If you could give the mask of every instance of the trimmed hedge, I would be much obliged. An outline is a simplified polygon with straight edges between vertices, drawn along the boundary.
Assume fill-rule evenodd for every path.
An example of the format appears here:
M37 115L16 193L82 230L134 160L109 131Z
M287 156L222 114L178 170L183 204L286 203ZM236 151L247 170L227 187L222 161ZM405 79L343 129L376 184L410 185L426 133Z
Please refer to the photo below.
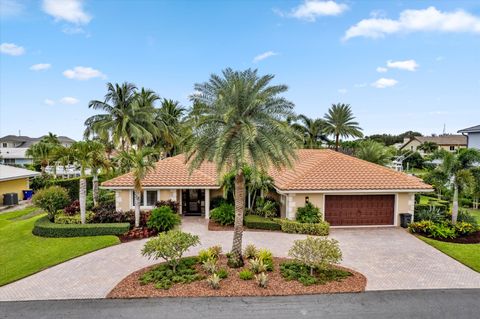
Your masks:
M275 221L271 219L256 215L246 215L244 219L244 223L246 227L255 229L274 230L281 230L281 226Z
M90 236L113 235L121 235L129 231L130 227L130 223L116 223L94 224L56 224L49 221L47 216L45 216L36 220L32 233L37 236L46 237L79 237Z
M329 223L324 221L317 223L298 223L300 222L284 219L276 219L275 221L279 223L283 232L290 233L306 234L310 235L321 236L325 236L329 234Z

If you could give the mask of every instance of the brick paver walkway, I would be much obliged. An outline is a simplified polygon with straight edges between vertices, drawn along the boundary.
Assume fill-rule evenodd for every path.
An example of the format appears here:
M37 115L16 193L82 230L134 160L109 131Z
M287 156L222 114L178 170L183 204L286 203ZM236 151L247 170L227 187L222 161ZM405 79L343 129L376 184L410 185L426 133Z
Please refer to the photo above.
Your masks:
M366 229L331 229L331 237L339 240L344 256L342 264L363 273L368 279L367 290L421 289L450 288L480 288L480 274L468 268L412 236L402 229L396 228L370 228ZM0 300L13 300L103 298L120 281L130 273L154 263L139 254L145 240L140 240L103 249L71 260L0 288ZM252 243L259 247L269 248L277 256L286 256L294 240L306 237L302 235L295 235L276 232L268 232L246 231L244 235L244 245ZM184 218L182 226L183 230L200 235L202 245L191 250L190 255L196 254L199 249L219 244L226 250L230 248L233 232L209 232L203 220L194 218Z

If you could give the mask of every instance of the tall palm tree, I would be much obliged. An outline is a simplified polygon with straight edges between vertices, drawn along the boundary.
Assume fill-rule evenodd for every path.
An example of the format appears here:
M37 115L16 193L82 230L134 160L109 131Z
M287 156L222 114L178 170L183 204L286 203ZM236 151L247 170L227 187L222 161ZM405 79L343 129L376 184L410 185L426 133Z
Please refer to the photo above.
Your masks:
M174 155L179 146L182 133L182 119L185 109L181 107L178 101L167 99L163 99L160 108L155 110L154 119L154 123L158 130L158 134L153 144L154 147L159 148L163 151L166 157Z
M88 141L80 141L73 143L71 147L74 160L80 167L80 178L79 185L80 183L79 194L81 221L82 224L85 224L86 220L86 197L87 189L86 176L87 178L86 172L87 168L92 169L92 161L96 153L103 151L104 147L101 143L94 141L86 140Z
M454 153L441 149L435 155L436 158L442 159L442 163L435 169L440 171L446 178L446 184L453 188L452 222L454 225L457 221L458 213L458 202L459 190L465 190L474 186L475 181L472 170L477 162L480 162L480 151L473 149L460 149L458 153Z
M50 144L55 145L59 145L60 143L60 142L57 135L51 132L48 132L48 135L43 136L41 140L41 142Z
M92 116L85 121L86 129L84 133L86 139L92 135L96 135L104 139L110 137L116 146L120 145L121 150L131 147L138 139L151 135L148 129L143 126L144 120L150 114L150 110L140 107L141 103L138 103L137 87L134 84L126 82L120 85L118 84L107 83L107 93L104 101L95 100L89 101L89 108L105 111L105 113Z
M90 161L89 165L91 169L92 180L92 184L93 202L95 207L98 206L99 200L99 182L98 177L100 170L104 169L108 169L110 166L110 162L106 156L106 149L104 144L97 142L93 142L91 148Z
M330 135L334 135L335 139L335 150L338 151L339 145L339 141L340 137L345 137L343 138L352 137L363 137L362 129L359 126L358 122L354 121L355 117L354 117L349 104L339 104L333 104L324 117L326 122L325 133Z
M51 144L43 142L39 142L32 145L27 149L25 155L30 158L32 158L35 162L40 164L42 174L45 175L46 173L46 168L49 164L52 158L55 146Z
M360 142L355 152L355 156L359 158L376 164L383 165L390 163L392 158L394 154L394 150L388 147L385 147L384 145L373 140L365 140Z
M303 135L304 139L304 147L309 149L320 148L322 141L329 141L324 133L326 125L325 120L321 119L316 119L310 118L304 115L299 115L296 122L291 125L296 129Z
M154 115L156 111L155 106L155 102L161 98L153 91L148 89L142 88L136 95L131 107L135 117L135 122L147 131L139 132L133 136L132 142L139 147L146 145L154 140L154 137L159 134L159 128L155 125L154 120Z
M241 256L242 248L243 219L245 208L245 178L243 169L248 163L260 170L266 171L270 166L281 167L291 164L296 155L296 151L299 141L299 136L285 121L287 117L292 115L293 104L279 95L287 90L286 85L269 85L274 75L258 76L256 70L234 71L229 68L224 70L220 76L215 74L211 75L209 81L195 85L195 89L198 94L192 95L191 99L197 107L198 120L186 145L186 159L189 164L190 170L197 168L205 161L212 161L220 174L234 170L235 174L235 216L232 254L238 261L242 260Z
M135 206L135 227L139 227L140 223L140 207L141 203L142 181L149 172L155 168L155 163L153 160L153 156L155 153L153 149L146 147L141 148L137 150L138 149L133 148L128 151L123 151L119 154L119 158L121 162L125 163L131 170L133 176L134 182L134 188L135 198L134 202Z

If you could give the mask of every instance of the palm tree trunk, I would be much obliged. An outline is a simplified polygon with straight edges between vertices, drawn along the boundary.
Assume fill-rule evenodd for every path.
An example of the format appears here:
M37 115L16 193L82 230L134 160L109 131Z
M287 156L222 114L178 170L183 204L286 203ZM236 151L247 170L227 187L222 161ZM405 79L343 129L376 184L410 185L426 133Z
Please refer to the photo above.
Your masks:
M453 203L452 210L452 224L456 224L458 215L458 187L456 183L455 182L454 187Z
M141 191L137 190L135 190L135 227L139 227L140 225L140 213L141 195Z
M98 206L99 198L99 189L98 174L95 172L93 175L92 183L93 199L94 207L96 207Z
M234 232L232 248L232 254L236 256L237 258L241 258L242 254L242 243L243 225L243 221L245 205L245 180L243 170L239 169L235 177L235 213Z
M335 151L339 152L338 151L339 147L339 134L336 134L335 141Z
M86 184L86 180L84 176L82 176L80 180L79 199L80 203L80 207L81 223L84 224L86 223L86 188L87 188Z

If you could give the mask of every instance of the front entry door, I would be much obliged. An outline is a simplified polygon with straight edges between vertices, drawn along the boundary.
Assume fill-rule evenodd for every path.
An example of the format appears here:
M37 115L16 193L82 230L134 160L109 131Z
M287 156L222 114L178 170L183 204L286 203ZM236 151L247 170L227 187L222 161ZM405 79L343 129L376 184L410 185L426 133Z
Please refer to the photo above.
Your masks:
M205 199L205 191L201 189L189 189L185 190L182 190L182 210L184 215L191 216L201 216L204 211Z

